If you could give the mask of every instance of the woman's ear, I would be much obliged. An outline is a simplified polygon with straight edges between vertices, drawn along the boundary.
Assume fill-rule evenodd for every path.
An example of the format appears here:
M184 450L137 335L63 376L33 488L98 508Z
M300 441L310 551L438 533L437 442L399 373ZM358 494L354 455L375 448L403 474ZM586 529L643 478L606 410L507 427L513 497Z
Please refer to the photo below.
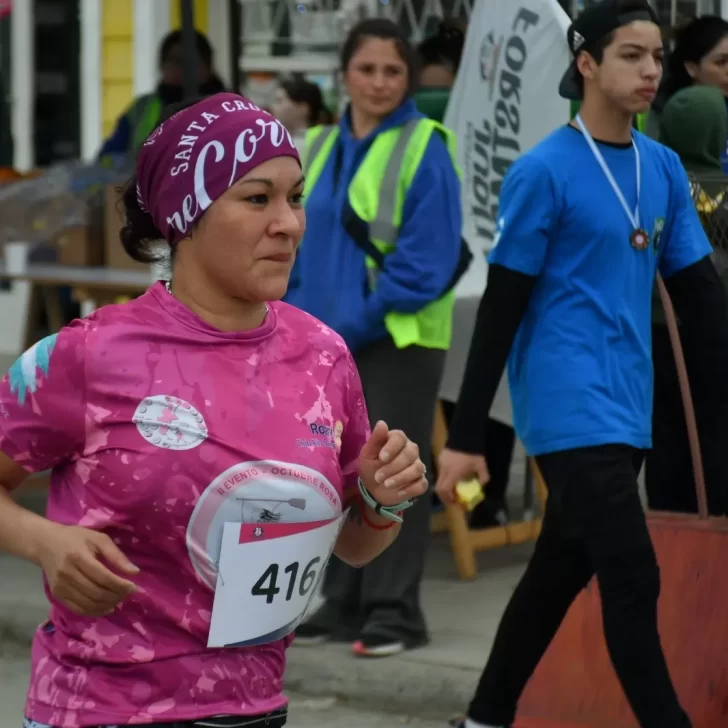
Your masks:
M698 71L698 66L695 62L689 61L684 63L685 68L688 74L693 80L696 78Z

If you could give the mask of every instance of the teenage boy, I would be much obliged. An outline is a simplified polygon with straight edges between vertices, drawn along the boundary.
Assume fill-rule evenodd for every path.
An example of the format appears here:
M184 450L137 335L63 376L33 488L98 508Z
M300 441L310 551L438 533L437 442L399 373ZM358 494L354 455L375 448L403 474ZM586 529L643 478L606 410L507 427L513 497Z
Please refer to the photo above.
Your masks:
M488 283L481 305L461 394L439 470L438 494L451 503L455 484L473 473L485 473L482 451L486 418L507 358L516 429L529 454L535 457L550 491L542 530L527 570L508 604L464 726L471 728L511 726L519 697L577 595L596 574L600 588L605 638L613 665L639 724L644 728L685 728L691 725L671 682L657 630L659 572L638 491L637 475L651 440L653 374L651 360L651 297L658 270L665 280L684 328L690 327L704 352L701 376L712 377L716 387L715 423L726 406L725 373L728 368L728 310L720 280L709 258L711 250L692 203L687 177L676 154L632 129L634 115L650 107L662 75L663 45L656 15L646 0L606 0L586 10L568 29L568 44L575 58L559 86L561 96L581 100L580 114L517 160L507 174L500 195L499 238L490 256Z

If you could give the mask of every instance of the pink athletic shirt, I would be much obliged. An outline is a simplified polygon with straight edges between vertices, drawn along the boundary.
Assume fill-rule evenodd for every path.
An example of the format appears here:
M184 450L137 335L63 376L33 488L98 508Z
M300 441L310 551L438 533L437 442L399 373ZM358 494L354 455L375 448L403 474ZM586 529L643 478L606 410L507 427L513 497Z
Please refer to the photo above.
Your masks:
M284 303L272 303L261 327L241 333L220 332L201 320L157 283L142 297L123 305L107 306L35 345L18 360L0 384L0 449L30 473L53 468L48 506L50 520L105 532L141 571L133 580L139 589L106 618L80 618L52 598L49 621L38 629L32 651L32 673L26 716L54 727L178 721L222 715L258 715L285 706L282 687L288 638L255 647L210 650L206 647L214 594L216 564L224 522L314 522L338 517L349 492L356 488L356 461L370 429L357 369L341 337L309 315Z

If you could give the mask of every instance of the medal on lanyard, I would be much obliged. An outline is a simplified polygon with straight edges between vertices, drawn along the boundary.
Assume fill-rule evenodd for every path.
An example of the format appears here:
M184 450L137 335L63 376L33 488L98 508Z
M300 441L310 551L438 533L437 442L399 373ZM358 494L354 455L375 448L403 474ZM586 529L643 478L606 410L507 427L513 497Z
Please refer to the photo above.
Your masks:
M592 153L602 170L633 227L630 237L630 243L636 250L645 250L650 246L649 234L641 227L639 214L641 182L641 169L639 149L632 138L632 145L635 154L636 168L636 185L637 199L634 212L631 211L616 181L597 146L579 114L577 114L575 119L587 142Z

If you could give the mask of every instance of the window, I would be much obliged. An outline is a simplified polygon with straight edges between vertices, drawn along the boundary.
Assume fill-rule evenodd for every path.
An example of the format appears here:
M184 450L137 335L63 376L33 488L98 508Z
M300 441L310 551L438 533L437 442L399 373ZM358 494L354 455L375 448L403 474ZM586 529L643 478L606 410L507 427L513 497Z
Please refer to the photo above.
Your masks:
M241 11L241 62L244 72L289 72L297 70L322 72L335 70L339 48L351 26L364 17L379 16L388 17L405 28L412 41L417 43L434 30L439 19L447 16L468 20L474 0L300 0L239 0Z
M34 41L35 63L34 141L36 166L45 166L57 161L80 158L80 83L79 70L80 42L79 2L70 0L36 0L34 5L35 37Z

